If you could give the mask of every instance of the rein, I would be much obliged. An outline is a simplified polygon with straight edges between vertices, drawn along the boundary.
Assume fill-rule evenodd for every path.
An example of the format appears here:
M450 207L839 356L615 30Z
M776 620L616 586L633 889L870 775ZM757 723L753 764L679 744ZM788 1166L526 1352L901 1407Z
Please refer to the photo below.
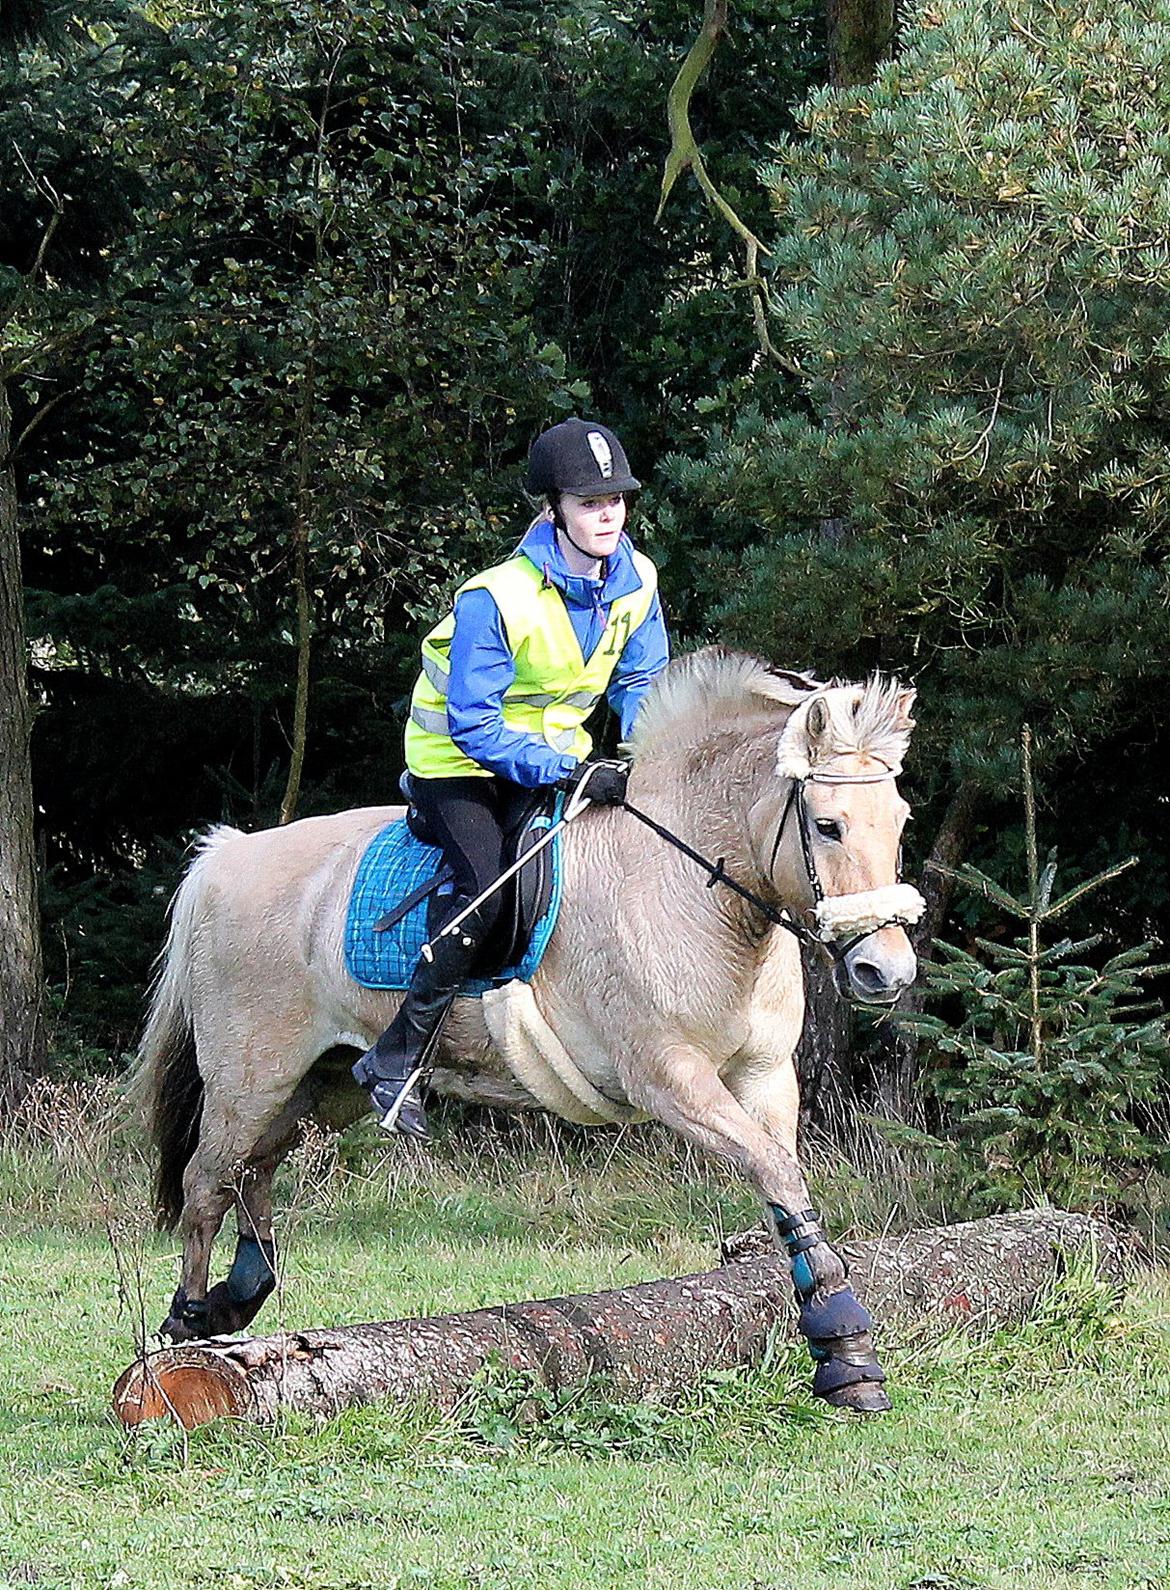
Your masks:
M790 932L803 944L825 951L834 963L840 964L857 944L887 926L905 926L917 919L916 911L896 912L857 931L843 943L812 930L792 915L787 907L778 910L728 874L722 857L712 862L662 825L624 799L620 806L708 873L707 889L723 884L752 905L770 922ZM806 872L817 910L829 902L863 898L858 896L826 897L817 872L809 827L804 787L807 782L834 784L869 784L887 781L896 777L894 769L877 775L819 774L811 772L791 779L789 792L777 829L770 856L769 873L773 870L790 812L796 807L799 834Z
M722 883L753 905L773 924L785 928L806 942L814 940L809 930L775 909L752 891L739 883L726 872L723 857L713 864L684 841L624 799L620 803L623 808L674 847L687 856L710 875L706 888L714 888L717 884Z

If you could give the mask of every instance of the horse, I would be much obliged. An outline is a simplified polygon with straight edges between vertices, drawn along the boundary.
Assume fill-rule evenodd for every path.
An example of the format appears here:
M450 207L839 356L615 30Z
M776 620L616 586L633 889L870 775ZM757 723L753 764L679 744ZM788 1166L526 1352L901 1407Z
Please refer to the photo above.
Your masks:
M675 659L648 690L631 737L627 807L588 807L562 835L562 910L527 995L598 1098L659 1122L735 1166L757 1189L789 1258L800 1323L816 1365L813 1392L833 1403L866 1411L889 1406L868 1314L849 1287L844 1263L824 1237L797 1159L798 1082L793 1058L805 1010L799 939L833 956L839 987L866 1002L891 1005L917 974L907 930L923 901L899 876L901 831L909 809L895 787L912 728L913 691L890 679L827 684L719 646ZM136 1083L156 1148L156 1210L161 1229L182 1228L182 1275L162 1333L176 1342L245 1329L274 1287L271 1178L308 1117L340 1130L370 1108L348 1065L390 1021L398 995L357 985L345 968L342 934L354 875L367 843L404 808L382 806L311 817L249 835L222 824L205 835L174 897L139 1054ZM458 998L435 1048L429 1086L435 1093L508 1109L540 1106L494 1044L480 999ZM212 1242L233 1204L239 1228L230 1275L208 1290ZM653 838L632 812L656 825Z

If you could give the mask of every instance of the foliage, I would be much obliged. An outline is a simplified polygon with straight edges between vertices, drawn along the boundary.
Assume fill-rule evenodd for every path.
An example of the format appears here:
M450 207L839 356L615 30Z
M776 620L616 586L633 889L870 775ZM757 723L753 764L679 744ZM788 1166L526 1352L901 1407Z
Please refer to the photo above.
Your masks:
M126 87L121 65L91 33L82 33L57 49L35 48L20 54L0 51L0 364L0 375L13 382L19 436L60 393L54 375L63 351L93 344L98 323L107 309L112 249L129 223L143 191L143 173L119 164L110 147L111 134L124 107ZM118 0L91 7L96 32L121 27L127 42L144 40L152 30ZM42 7L30 5L18 9L13 21L40 27Z
M965 1200L979 1213L1017 1205L1027 1197L1045 1196L1061 1205L1074 1207L1118 1197L1124 1174L1139 1166L1168 1163L1165 1149L1142 1124L1141 1113L1170 1090L1170 1020L1146 985L1170 969L1151 962L1152 943L1142 944L1090 962L1104 935L1046 943L1050 928L1075 903L1125 870L1133 858L1054 897L1057 869L1055 849L1040 869L1030 762L1030 736L1024 736L1025 831L1028 891L1019 898L970 863L957 870L958 881L1025 927L1023 933L1010 941L976 937L973 951L940 942L940 958L928 968L928 992L935 1006L958 1015L924 1013L903 1018L923 1039L924 1084L941 1106L943 1129L958 1147L956 1178Z
M129 876L213 818L255 825L275 818L285 777L298 640L314 632L304 811L383 800L394 786L419 630L464 571L507 552L523 524L518 487L530 435L573 408L599 411L619 426L646 476L667 442L697 437L695 398L746 378L756 354L731 241L694 195L678 195L661 229L650 229L665 138L664 93L696 20L688 0L493 7L479 0L403 9L378 0L150 7L146 15L105 0L89 6L68 50L28 50L6 70L21 93L0 100L0 262L27 263L61 199L50 256L56 296L28 304L23 334L47 355L12 385L18 430L34 419L20 462L29 620L40 714L33 746L45 859L54 876L47 938L55 981L71 976L73 1012L102 1024L102 985L89 972L92 946L104 977L118 925L97 903L147 895ZM820 69L819 7L810 0L744 3L696 106L697 125L718 176L759 225L767 202L753 170L792 102ZM663 585L677 615L695 611L689 540L709 555L686 513L673 513ZM69 903L98 868L84 942ZM122 980L141 987L158 920ZM123 1012L108 1006L108 1041L127 1042ZM302 554L309 611L297 613Z
M1168 383L1170 164L1170 6L1091 3L1075 10L1034 0L930 0L906 16L900 54L867 87L814 91L799 116L804 136L784 139L766 176L778 214L773 253L774 335L799 372L805 410L776 413L746 404L722 420L708 460L676 463L679 489L702 494L732 537L755 528L740 579L724 579L712 616L737 638L784 660L856 676L877 665L915 675L924 693L919 765L935 765L940 781L968 773L989 788L1015 778L1014 745L1026 714L1043 732L1045 757L1054 762L1108 746L1160 723L1170 639L1164 560L1170 526L1170 460L1162 430Z
M264 709L290 692L290 543L298 514L309 520L314 616L333 671L383 672L407 688L420 624L437 610L460 572L512 545L520 467L531 433L592 396L647 437L667 384L693 365L699 390L751 354L750 331L728 341L726 280L735 261L727 245L678 267L671 234L649 247L643 229L657 179L643 156L661 113L654 91L671 67L671 46L693 21L688 6L648 3L622 19L586 8L567 18L536 4L505 13L476 0L405 12L376 3L263 7L225 1L172 23L166 35L111 51L136 78L121 120L100 130L149 186L116 263L118 314L99 356L88 361L71 415L73 442L44 460L30 542L35 613L60 658L109 675L137 662L155 679L258 696ZM735 40L744 80L725 113L730 122L763 87L759 64L781 28L801 41L791 73L815 61L800 7L747 7ZM744 177L797 76L769 89L733 173ZM681 205L678 230L694 226L694 212Z
M290 692L292 542L305 527L317 624L333 652L415 626L488 528L500 545L499 486L487 494L487 470L515 429L522 437L553 409L582 400L550 380L560 353L523 336L539 245L523 234L498 192L518 149L507 126L464 125L460 96L484 66L473 45L474 4L406 13L360 3L324 6L308 1L278 8L222 5L175 24L151 55L134 58L144 77L116 130L119 156L149 170L149 186L119 260L118 315L105 348L84 372L78 452L39 483L46 497L37 523L42 558L70 526L70 572L96 595L52 608L54 644L110 669L138 610L147 618L134 647L155 678L198 676L266 698ZM76 519L93 529L77 540Z

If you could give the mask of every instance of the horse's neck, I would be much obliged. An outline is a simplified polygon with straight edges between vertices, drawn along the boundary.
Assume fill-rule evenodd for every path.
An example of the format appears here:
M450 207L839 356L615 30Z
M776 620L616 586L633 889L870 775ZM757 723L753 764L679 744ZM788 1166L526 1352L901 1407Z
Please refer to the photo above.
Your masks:
M705 760L696 752L655 759L632 770L628 798L632 804L713 864L722 861L729 876L750 889L758 886L748 817L761 776L752 746L728 738L726 743L710 747ZM676 865L659 871L658 887L670 896L681 885L690 894L706 896L713 929L717 922L736 935L758 936L758 914L728 888L709 888L710 877L697 862L671 847ZM649 846L667 847L668 843L632 818L620 829L626 856L645 854Z
M765 761L775 750L731 733L711 737L704 744L635 764L630 777L629 800L696 849L709 856L723 855L729 867L733 861L744 871L754 871L749 815L766 778Z

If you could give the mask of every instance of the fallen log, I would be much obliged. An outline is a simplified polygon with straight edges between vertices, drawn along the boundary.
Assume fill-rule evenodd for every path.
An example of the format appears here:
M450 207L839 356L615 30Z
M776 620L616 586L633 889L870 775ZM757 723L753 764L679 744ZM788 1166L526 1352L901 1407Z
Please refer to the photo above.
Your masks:
M344 1408L388 1398L453 1407L489 1358L528 1372L556 1389L600 1377L611 1395L633 1399L669 1397L694 1384L706 1371L758 1363L774 1329L795 1330L787 1261L772 1251L761 1231L731 1242L743 1255L713 1271L594 1294L517 1303L444 1316L316 1329L248 1339L220 1338L146 1353L123 1373L113 1390L113 1409L127 1427L158 1417L173 1417L189 1429L223 1414L266 1423L285 1407L327 1418ZM881 1239L836 1244L851 1266L853 1288L878 1320L887 1340L896 1330L955 1327L993 1329L1022 1319L1042 1287L1071 1259L1088 1263L1119 1292L1128 1260L1121 1236L1095 1218L1046 1208Z

